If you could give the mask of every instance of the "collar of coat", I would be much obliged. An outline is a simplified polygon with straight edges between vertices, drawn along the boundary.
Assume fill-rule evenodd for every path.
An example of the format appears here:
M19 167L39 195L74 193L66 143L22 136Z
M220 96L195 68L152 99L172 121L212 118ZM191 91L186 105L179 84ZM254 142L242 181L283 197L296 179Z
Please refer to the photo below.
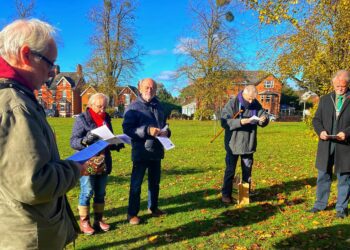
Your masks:
M349 104L350 100L350 92L349 87L345 93L345 99L344 99L342 107L339 114L340 115L345 109ZM336 109L335 105L336 103L335 101L336 95L335 91L334 91L330 93L330 96L332 100L335 110Z
M148 106L150 106L154 107L158 105L159 103L159 101L157 97L156 96L154 97L148 102L143 99L141 95L139 95L138 98L138 100Z

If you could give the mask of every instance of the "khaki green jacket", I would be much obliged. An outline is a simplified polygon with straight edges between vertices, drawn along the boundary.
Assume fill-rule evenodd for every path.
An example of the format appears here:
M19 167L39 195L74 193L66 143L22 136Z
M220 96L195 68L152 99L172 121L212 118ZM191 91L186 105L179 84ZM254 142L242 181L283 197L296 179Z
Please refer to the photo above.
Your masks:
M73 241L76 237L72 222L68 215L65 194L74 187L79 178L79 171L77 166L74 162L60 159L54 135L45 117L45 113L38 103L34 102L30 97L31 92L20 85L21 90L10 88L0 89L0 249L62 249L67 244ZM6 80L0 78L0 84L4 84Z

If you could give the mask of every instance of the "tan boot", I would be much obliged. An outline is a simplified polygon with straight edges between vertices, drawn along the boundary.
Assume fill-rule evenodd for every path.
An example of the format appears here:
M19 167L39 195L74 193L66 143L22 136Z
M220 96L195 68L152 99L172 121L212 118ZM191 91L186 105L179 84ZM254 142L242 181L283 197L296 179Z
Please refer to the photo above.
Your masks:
M94 213L94 223L93 225L94 229L99 231L101 230L105 232L110 230L110 225L104 222L103 220L104 204L102 203L99 204L95 203L94 205L93 203Z
M91 227L90 220L90 207L88 206L78 206L79 213L80 219L80 228L83 234L84 233L86 235L90 235L94 234L95 230Z

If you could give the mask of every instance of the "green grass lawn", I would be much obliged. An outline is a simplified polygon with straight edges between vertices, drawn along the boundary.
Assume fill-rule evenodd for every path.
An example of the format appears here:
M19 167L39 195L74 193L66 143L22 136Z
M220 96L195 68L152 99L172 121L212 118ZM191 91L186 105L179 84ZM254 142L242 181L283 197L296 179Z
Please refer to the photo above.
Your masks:
M143 184L140 215L144 223L137 226L129 225L126 221L126 215L131 167L130 145L118 153L113 152L113 168L107 188L106 218L112 227L111 231L90 236L80 235L76 242L76 249L146 249L150 248L167 249L340 249L350 248L350 232L349 219L335 219L336 186L334 181L328 209L315 215L304 212L312 207L315 195L316 171L314 164L317 141L309 137L306 127L303 123L271 123L268 127L258 130L258 149L254 156L253 181L258 194L249 205L223 205L220 200L220 192L224 169L224 161L223 134L212 145L208 142L220 128L217 122L181 121L169 121L172 132L172 140L177 147L167 152L162 164L162 176L160 196L160 208L165 210L168 214L159 218L150 217L147 213L147 180ZM74 119L64 118L51 118L49 120L57 135L57 139L62 159L74 153L68 145ZM68 194L75 213L78 199L79 188L78 186ZM116 134L122 133L121 120L113 120L113 126ZM74 249L71 245L67 249Z

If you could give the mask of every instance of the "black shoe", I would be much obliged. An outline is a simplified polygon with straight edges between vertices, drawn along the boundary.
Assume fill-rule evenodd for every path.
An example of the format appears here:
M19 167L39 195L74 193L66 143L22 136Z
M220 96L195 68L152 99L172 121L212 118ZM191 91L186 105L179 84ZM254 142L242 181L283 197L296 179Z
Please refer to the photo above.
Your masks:
M221 199L224 204L229 204L233 203L233 199L230 197L226 196L222 196L222 199Z
M249 192L249 196L251 197L255 197L259 195L259 193L258 192L254 190L250 190Z
M317 213L321 211L323 211L317 208L313 207L312 209L308 210L307 211L307 212L312 213Z
M148 213L152 215L154 217L159 217L167 214L166 213L166 212L157 208L158 209L156 209L152 211L149 207L148 209Z
M337 211L336 214L336 218L344 219L347 215L348 214L344 211Z

